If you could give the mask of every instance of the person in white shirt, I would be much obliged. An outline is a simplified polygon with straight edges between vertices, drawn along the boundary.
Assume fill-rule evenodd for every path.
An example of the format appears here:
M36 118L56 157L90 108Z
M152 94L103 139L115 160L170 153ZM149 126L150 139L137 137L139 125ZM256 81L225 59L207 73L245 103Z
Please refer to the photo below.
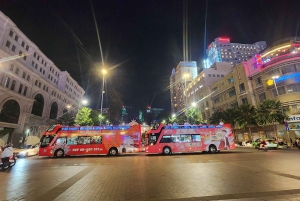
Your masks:
M1 159L3 164L7 164L5 163L9 162L9 159L12 155L13 157L13 147L10 145L8 145L4 147L3 148L1 155Z

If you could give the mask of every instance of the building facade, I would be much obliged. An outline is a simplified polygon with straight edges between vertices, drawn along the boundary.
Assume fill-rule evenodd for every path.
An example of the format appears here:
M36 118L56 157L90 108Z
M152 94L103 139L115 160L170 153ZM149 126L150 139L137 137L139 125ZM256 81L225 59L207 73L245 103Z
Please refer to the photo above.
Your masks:
M196 106L202 113L203 118L206 122L209 117L211 113L211 110L213 106L211 99L211 95L212 97L216 92L216 88L211 86L215 83L222 79L232 71L232 68L230 64L226 62L215 62L211 67L211 68L204 69L199 73L197 77L190 82L187 87L184 94L187 94L187 107L191 107L193 103L196 103Z
M85 92L71 76L67 71L62 71L29 39L26 36L11 20L0 11L0 104L1 108L0 119L0 130L9 134L1 136L6 137L4 141L16 140L25 135L38 135L48 127L51 122L58 117L69 110L76 111L80 105Z
M209 45L206 51L207 57L207 58L204 62L204 68L209 68L213 63L218 62L226 62L230 63L232 67L238 64L251 58L256 54L260 52L267 47L266 42L264 41L257 42L253 44L249 44L231 43L229 38L224 38L218 37Z
M171 109L172 113L178 115L182 113L186 105L186 98L184 95L184 90L191 81L196 78L198 74L197 69L197 63L194 61L188 61L186 62L180 62L177 66L175 70L175 67L172 71L170 79L170 83L171 103Z

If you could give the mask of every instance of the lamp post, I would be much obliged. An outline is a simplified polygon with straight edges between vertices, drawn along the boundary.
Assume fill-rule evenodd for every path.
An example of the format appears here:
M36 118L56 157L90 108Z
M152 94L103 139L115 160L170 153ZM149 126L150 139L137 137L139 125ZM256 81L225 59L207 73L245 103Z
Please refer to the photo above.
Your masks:
M107 74L107 70L103 68L101 71L101 72L103 76L103 80L101 94L102 92L101 97L101 101L100 116L100 125L101 127L102 120L102 116L103 102L104 85L105 75Z
M183 78L185 81L185 89L184 87L185 95L185 112L187 119L188 122L187 108L187 96L186 92L187 94L186 85L186 79L189 78L190 74L189 73L185 73L183 74Z

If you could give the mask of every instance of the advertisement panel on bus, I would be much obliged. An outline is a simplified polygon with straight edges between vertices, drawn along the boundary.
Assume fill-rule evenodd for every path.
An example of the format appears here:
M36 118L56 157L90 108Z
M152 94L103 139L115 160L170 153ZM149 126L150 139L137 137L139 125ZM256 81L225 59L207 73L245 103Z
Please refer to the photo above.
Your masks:
M169 154L174 153L197 152L208 151L212 153L218 152L221 150L227 150L235 148L234 139L231 128L229 124L219 125L200 125L202 126L194 125L183 125L167 126L161 124L158 128L149 130L146 135L146 142L145 153L156 153Z
M61 157L65 155L96 155L101 154L116 155L122 153L137 152L141 150L141 126L137 124L132 126L92 126L72 127L57 125L50 127L43 135L40 142L39 156L52 156Z

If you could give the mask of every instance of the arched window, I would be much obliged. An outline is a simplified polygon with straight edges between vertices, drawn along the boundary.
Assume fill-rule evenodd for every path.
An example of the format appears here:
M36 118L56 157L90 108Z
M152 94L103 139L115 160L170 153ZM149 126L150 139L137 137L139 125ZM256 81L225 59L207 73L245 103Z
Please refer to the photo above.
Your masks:
M49 117L50 119L54 119L57 118L58 108L58 106L56 102L53 102L51 105L50 116Z
M42 95L41 94L37 94L34 98L35 100L33 105L31 114L33 114L38 116L42 116L44 105L44 99Z
M13 100L9 100L5 102L1 109L0 117L0 121L4 122L17 124L18 122L19 117L20 113L20 107L17 101Z

